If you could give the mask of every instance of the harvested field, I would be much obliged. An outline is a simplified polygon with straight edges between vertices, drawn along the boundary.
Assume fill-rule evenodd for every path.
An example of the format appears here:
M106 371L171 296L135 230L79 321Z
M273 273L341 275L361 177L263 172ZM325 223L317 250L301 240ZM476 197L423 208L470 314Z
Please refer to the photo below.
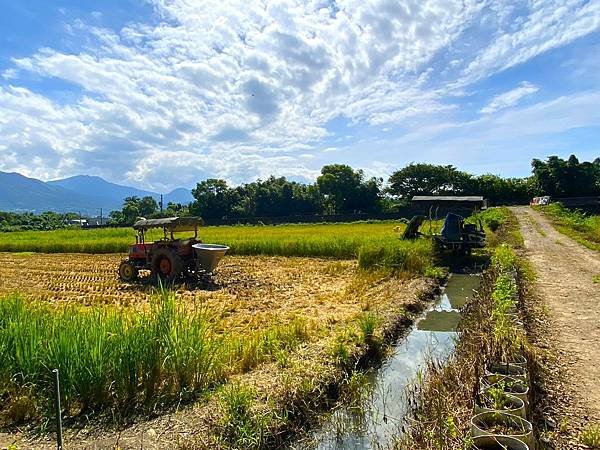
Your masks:
M275 317L279 320L288 320L299 314L327 323L343 321L365 309L376 306L377 301L360 303L361 286L364 280L373 277L367 273L356 279L357 262L309 258L259 257L230 256L224 259L220 265L214 290L189 290L184 287L179 289L180 298L191 303L201 303L218 312L225 320L225 325L248 325L253 327L270 321ZM24 254L0 253L0 294L18 293L26 299L47 301L53 303L74 303L88 306L101 304L141 308L147 307L153 288L143 284L124 284L118 279L116 270L122 255L52 254Z

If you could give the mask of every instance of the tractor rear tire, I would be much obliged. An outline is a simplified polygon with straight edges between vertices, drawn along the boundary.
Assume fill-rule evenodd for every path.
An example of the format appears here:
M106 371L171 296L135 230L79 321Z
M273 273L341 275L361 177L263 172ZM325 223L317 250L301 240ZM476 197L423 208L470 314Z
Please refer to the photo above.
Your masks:
M130 260L126 259L121 262L118 270L119 278L123 281L129 283L135 281L138 277L138 270Z
M151 265L152 275L163 282L170 283L176 280L181 274L184 268L184 262L180 256L170 249L166 248L161 248L154 252Z

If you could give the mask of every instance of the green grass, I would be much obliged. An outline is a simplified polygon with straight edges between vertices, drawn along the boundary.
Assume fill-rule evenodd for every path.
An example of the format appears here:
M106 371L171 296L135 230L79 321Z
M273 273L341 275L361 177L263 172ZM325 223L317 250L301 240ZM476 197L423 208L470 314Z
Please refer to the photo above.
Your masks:
M520 232L518 222L516 218L507 207L494 207L468 218L467 222L476 223L480 220L486 230L487 240L487 247L494 248L503 243L507 243L515 248L522 248L524 245L523 238Z
M412 241L402 241L397 239L384 242L367 243L360 247L358 253L358 259L359 267L364 269L377 268L390 268L406 272L425 274L432 266L432 261L434 254L434 246L430 239L423 238Z
M562 233L572 238L581 244L593 250L600 251L600 215L589 215L577 210L571 210L566 208L559 203L554 203L547 206L536 207L551 218L557 230Z
M403 229L404 225L399 222L384 221L380 222L359 222L348 224L304 224L269 226L229 226L200 228L199 236L204 242L229 245L229 255L268 255L312 257L329 257L341 259L351 259L358 258L360 267L366 269L385 267L403 271L422 274L431 269L434 249L428 239L422 239L412 242L399 240L399 234L394 228ZM0 233L0 251L9 252L81 253L113 253L126 252L130 244L135 241L135 233L131 228L89 230L67 229L51 231L35 231ZM146 239L159 239L162 234L160 230L154 230Z
M397 235L394 229L398 222L359 222L348 224L303 224L268 226L236 226L204 227L199 230L199 236L204 242L223 244L231 247L230 254L253 255L258 254L292 256L328 256L340 258L353 258L357 256L359 247L367 243L380 243L395 239ZM130 228L109 228L92 230L68 229L49 231L32 231L0 233L0 251L13 252L79 253L113 253L126 252L129 245L135 242L135 231ZM161 230L154 230L149 236L150 240L160 238L162 234Z
M590 424L582 431L580 435L580 439L581 443L592 449L600 449L600 424Z
M221 412L220 429L218 433L220 443L226 448L242 449L261 448L265 447L268 436L269 427L273 427L278 418L269 410L258 411L256 407L256 400L257 394L253 389L238 383L233 383L220 390L217 395L219 408Z
M0 297L0 396L3 400L0 412L5 422L18 423L33 417L50 414L53 395L52 369L58 368L61 376L62 401L66 414L77 415L107 408L126 414L132 410L149 411L169 405L176 401L193 399L224 382L230 374L245 371L266 360L275 359L308 339L306 324L300 320L286 325L273 324L267 329L247 332L241 336L220 333L218 320L204 308L188 309L177 303L174 292L164 291L155 296L151 310L144 313L109 307L82 308L74 306L59 308L40 302L27 302L16 296Z

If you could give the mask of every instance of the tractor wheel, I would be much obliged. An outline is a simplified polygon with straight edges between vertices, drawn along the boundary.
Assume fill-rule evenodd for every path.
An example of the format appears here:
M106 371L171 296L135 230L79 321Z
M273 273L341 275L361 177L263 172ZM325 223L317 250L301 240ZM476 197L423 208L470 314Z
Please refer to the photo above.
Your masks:
M164 282L172 282L182 273L184 266L182 258L170 249L166 248L161 248L155 252L152 258L152 275L155 276Z
M118 271L119 276L122 281L127 282L132 282L138 278L138 270L130 260L123 260L120 265Z

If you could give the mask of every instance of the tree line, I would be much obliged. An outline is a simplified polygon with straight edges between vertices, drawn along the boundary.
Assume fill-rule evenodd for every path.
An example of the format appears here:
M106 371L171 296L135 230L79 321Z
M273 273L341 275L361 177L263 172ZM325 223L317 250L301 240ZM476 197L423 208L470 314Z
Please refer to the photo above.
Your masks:
M288 180L284 177L273 177L232 187L223 179L209 179L199 182L191 192L195 200L187 205L169 203L161 215L155 200L150 197L141 198L131 197L126 199L122 210L111 214L112 223L130 224L138 217L152 217L176 215L196 215L207 219L268 217L324 214L392 213L407 205L414 195L481 195L488 199L490 205L511 204L527 204L534 196L547 195L554 197L600 196L600 157L591 162L580 162L574 154L566 160L551 155L546 161L535 159L531 163L533 175L523 178L505 178L490 174L476 176L460 170L451 165L438 165L423 163L413 163L392 173L385 184L383 178L367 177L362 171L343 164L324 165L315 183L306 184Z
M80 219L79 213L60 213L49 211L38 214L27 212L20 213L0 211L0 232L36 230L52 230L62 228L76 220Z
M532 175L524 178L505 178L490 174L476 176L460 170L453 166L422 163L412 163L392 173L387 180L366 176L364 172L343 164L325 165L314 183L306 184L275 176L237 186L231 186L223 179L209 179L199 182L192 191L194 201L186 205L171 203L161 208L153 197L126 197L121 210L110 212L110 225L130 225L138 218L196 215L209 220L226 218L230 219L260 217L367 213L392 213L407 205L414 195L483 195L491 205L528 203L534 196L549 195L556 198L600 195L600 157L591 162L581 162L572 154L566 161L554 155L544 160L534 159L531 164ZM0 231L23 229L51 229L63 227L78 215L48 212L38 215L30 213L0 213Z

